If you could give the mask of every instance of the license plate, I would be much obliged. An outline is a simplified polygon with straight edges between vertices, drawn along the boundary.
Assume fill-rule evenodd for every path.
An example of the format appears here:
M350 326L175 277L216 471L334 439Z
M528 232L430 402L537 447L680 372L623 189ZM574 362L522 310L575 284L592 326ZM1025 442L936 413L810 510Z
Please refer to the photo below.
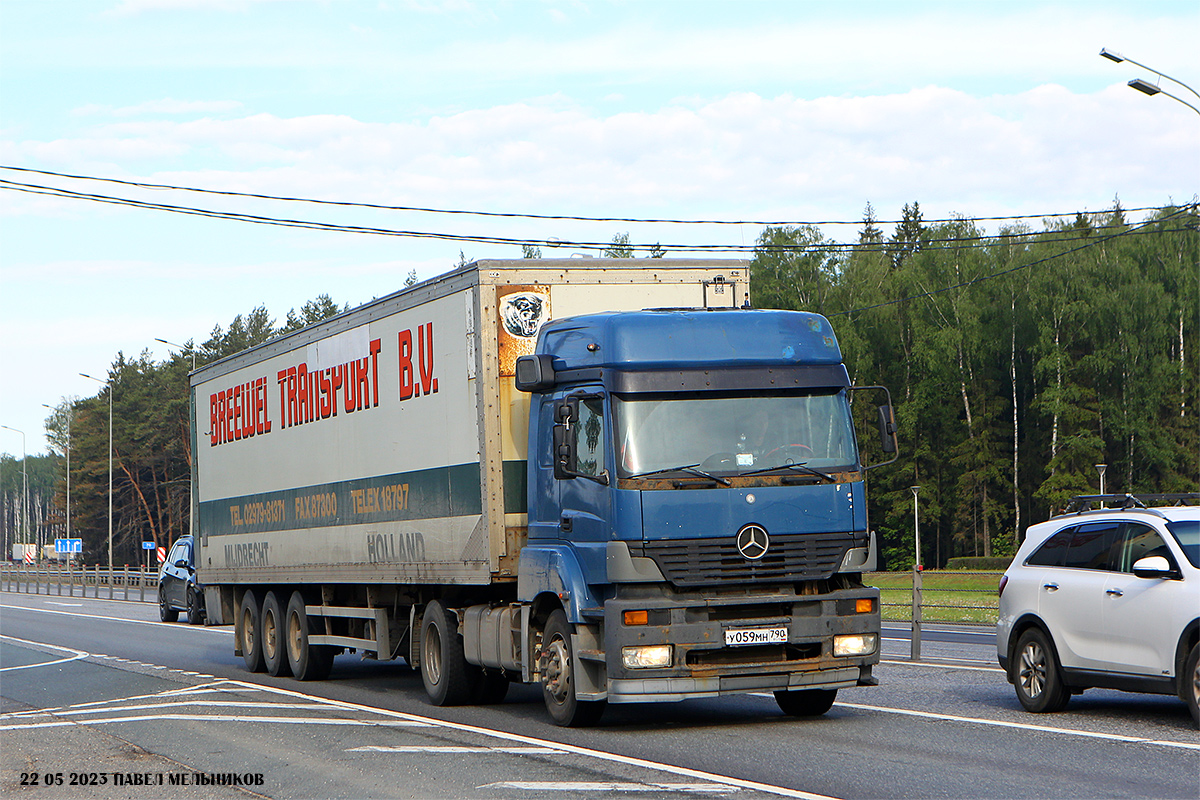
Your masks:
M777 627L775 628L734 629L725 629L725 645L732 646L788 643L788 627Z

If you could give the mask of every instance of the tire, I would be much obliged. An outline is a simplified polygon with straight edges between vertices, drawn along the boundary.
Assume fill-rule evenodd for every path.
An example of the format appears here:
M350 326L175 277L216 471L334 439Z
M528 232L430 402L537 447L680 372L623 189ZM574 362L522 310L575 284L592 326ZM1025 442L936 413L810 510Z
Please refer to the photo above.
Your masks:
M1041 628L1031 627L1022 632L1017 641L1012 669L1017 697L1026 710L1035 713L1050 713L1061 711L1070 699L1070 693L1063 683L1055 651L1048 635Z
M479 675L475 685L475 695L472 699L475 704L482 705L492 705L502 703L506 696L510 685L509 679L502 673L498 671L484 671Z
M563 609L557 609L550 616L544 628L538 666L541 675L543 698L550 716L557 725L565 727L584 727L597 724L606 706L606 701L581 701L576 697L575 690L573 655L571 640L572 628Z
M161 583L158 590L158 600L160 616L160 620L165 623L172 623L178 621L179 612L171 607L164 593Z
M1185 663L1184 671L1181 682L1183 687L1181 692L1192 716L1195 725L1200 728L1200 689L1200 643L1193 646Z
M238 614L236 630L246 669L253 673L262 672L265 668L263 656L261 636L261 616L260 609L256 595L253 590L247 590L243 595Z
M465 659L462 638L458 635L453 616L435 599L425 607L421 629L421 677L431 704L438 706L451 706L467 704L474 698L479 677L478 668L468 664Z
M307 617L304 598L299 591L294 591L289 601L284 620L284 634L287 662L293 676L299 680L305 681L325 679L330 674L336 650L333 646L309 644L309 634L314 632L314 626Z
M201 625L204 621L205 613L199 596L196 592L194 587L189 586L186 593L188 609L188 622L192 625Z
M774 696L781 710L787 715L797 717L814 717L823 715L830 710L837 696L837 690L826 690L814 689L812 690L790 690L774 692Z
M274 677L290 675L286 652L284 628L284 614L275 591L269 591L264 599L261 618L261 643L264 664L268 673Z

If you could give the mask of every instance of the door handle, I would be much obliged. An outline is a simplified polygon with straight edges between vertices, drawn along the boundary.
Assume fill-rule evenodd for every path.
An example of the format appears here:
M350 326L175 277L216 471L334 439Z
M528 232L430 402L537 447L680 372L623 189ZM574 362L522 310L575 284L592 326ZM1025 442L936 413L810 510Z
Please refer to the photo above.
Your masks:
M1117 597L1123 596L1123 590L1115 588L1110 589L1106 590L1106 594Z
M1056 583L1047 583L1043 585L1043 588L1049 591L1057 591L1059 587Z

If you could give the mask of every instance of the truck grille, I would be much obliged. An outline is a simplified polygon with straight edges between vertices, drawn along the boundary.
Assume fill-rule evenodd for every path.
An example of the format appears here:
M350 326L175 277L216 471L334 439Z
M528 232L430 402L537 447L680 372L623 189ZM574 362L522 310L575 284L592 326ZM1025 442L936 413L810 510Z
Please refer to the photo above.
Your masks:
M642 554L654 560L669 582L679 587L737 583L781 583L827 579L839 567L847 551L854 543L851 534L843 532L817 534L772 535L768 552L760 559L753 561L745 559L738 551L733 537L659 541L643 543Z

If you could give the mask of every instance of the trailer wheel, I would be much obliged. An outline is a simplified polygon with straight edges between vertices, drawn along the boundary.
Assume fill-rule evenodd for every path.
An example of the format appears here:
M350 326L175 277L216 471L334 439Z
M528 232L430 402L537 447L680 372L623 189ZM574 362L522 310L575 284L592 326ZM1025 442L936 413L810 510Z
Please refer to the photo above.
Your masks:
M290 675L284 639L284 616L276 593L272 591L267 593L263 605L261 619L261 640L263 659L267 671L272 677Z
M261 631L261 615L257 598L253 590L248 590L243 594L238 616L237 633L239 637L239 643L246 669L252 673L264 671L265 667L262 650Z
M831 708L836 698L837 690L815 690L776 691L774 695L778 705L785 714L797 717L811 717L823 715Z
M294 591L289 601L286 613L284 630L287 660L293 676L302 681L325 679L330 673L336 648L326 645L312 645L309 641L309 634L314 632L314 626L307 618L304 599L299 591Z
M453 616L435 599L425 607L422 623L421 654L421 675L428 697L433 704L439 706L461 705L471 701L478 676L473 666L468 664L465 659L462 638L458 635Z
M563 609L557 609L550 616L544 629L539 663L544 701L550 715L556 724L566 727L584 727L596 724L605 709L606 701L581 701L576 697L573 673L573 655L571 641L572 628Z

